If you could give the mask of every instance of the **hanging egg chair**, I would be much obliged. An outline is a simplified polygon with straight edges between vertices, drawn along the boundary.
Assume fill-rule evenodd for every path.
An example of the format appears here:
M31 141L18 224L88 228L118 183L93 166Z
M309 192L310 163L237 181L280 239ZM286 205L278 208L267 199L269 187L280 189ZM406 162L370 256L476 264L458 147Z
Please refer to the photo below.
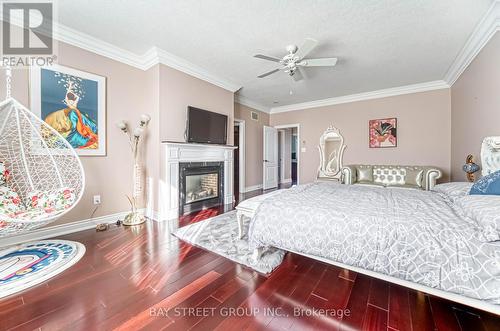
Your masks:
M77 205L83 194L85 183L84 171L80 160L74 149L63 136L35 115L15 99L10 97L10 73L8 69L7 74L7 99L0 103L0 238L29 231L51 223L65 214Z

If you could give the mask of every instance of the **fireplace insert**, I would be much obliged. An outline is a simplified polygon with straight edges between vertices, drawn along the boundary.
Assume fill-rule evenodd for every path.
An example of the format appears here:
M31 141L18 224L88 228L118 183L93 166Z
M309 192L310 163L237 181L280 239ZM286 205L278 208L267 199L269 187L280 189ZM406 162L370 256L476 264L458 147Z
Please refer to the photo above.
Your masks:
M189 162L187 163L179 163L179 212L181 216L196 211L217 206L223 205L223 201L224 166L224 162Z

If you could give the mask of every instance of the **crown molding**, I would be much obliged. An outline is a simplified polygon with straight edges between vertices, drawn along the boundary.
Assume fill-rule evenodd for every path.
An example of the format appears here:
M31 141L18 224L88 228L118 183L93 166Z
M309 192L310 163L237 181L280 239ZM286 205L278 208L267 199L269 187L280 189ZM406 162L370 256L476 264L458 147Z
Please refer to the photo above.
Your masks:
M235 102L253 109L266 113L270 114L270 108L260 104L245 97L236 94L235 98Z
M145 71L149 68L145 66L144 56L141 56L107 42L63 25L59 23L54 23L58 26L54 31L54 39L80 48L111 59Z
M325 99L270 108L241 96L236 96L235 102L266 113L276 113L338 104L386 97L404 94L447 88L453 85L482 49L500 28L500 0L495 0L483 18L477 26L449 69L446 74L444 80L387 89L363 93ZM241 85L209 72L203 68L157 47L152 47L142 55L134 53L102 40L55 22L54 27L54 35L55 39L80 48L142 70L147 70L158 64L163 64L227 90L234 93L240 89ZM11 23L21 26L20 21Z
M215 75L200 67L184 59L157 47L152 47L144 56L145 61L144 65L149 67L158 63L163 64L172 68L178 70L195 77L225 89L234 93L242 87L240 85Z
M157 47L153 47L141 56L137 54L116 46L112 44L73 29L59 23L55 23L54 35L55 39L80 48L142 70L147 70L155 65L160 63L227 90L234 93L241 88L241 85L237 84L226 79L213 74L201 67Z
M483 48L495 34L498 31L500 31L500 0L495 0L494 2L478 25L476 27L466 43L446 73L444 80L451 86L456 82L461 75Z
M354 102L388 97L414 93L424 92L429 91L449 88L450 86L444 81L441 80L429 82L409 85L385 89L363 93L349 95L312 101L308 102L294 104L271 108L271 114L293 111L298 110L315 108L334 105Z

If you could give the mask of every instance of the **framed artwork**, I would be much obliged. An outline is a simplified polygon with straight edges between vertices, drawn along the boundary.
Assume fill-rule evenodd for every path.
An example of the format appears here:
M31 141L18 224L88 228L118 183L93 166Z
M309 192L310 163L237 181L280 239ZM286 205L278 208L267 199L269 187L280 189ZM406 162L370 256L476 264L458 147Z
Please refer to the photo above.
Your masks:
M369 148L378 148L397 147L397 118L388 118L384 119L377 119L369 121Z
M105 77L58 65L53 65L49 67L32 67L30 71L30 91L31 103L30 107L33 113L38 116L62 135L81 156L106 156L106 81Z

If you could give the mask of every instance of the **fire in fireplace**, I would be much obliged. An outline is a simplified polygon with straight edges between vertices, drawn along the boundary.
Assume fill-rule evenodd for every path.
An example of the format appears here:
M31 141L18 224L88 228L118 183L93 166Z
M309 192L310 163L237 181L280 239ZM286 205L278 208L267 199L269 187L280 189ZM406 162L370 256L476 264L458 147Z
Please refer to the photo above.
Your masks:
M186 203L191 203L204 200L213 198L218 197L218 173L209 173L203 174L186 175Z
M179 196L179 211L181 215L195 211L216 206L223 204L223 172L224 166L223 162L190 162L188 163L180 163L179 180L180 185Z

